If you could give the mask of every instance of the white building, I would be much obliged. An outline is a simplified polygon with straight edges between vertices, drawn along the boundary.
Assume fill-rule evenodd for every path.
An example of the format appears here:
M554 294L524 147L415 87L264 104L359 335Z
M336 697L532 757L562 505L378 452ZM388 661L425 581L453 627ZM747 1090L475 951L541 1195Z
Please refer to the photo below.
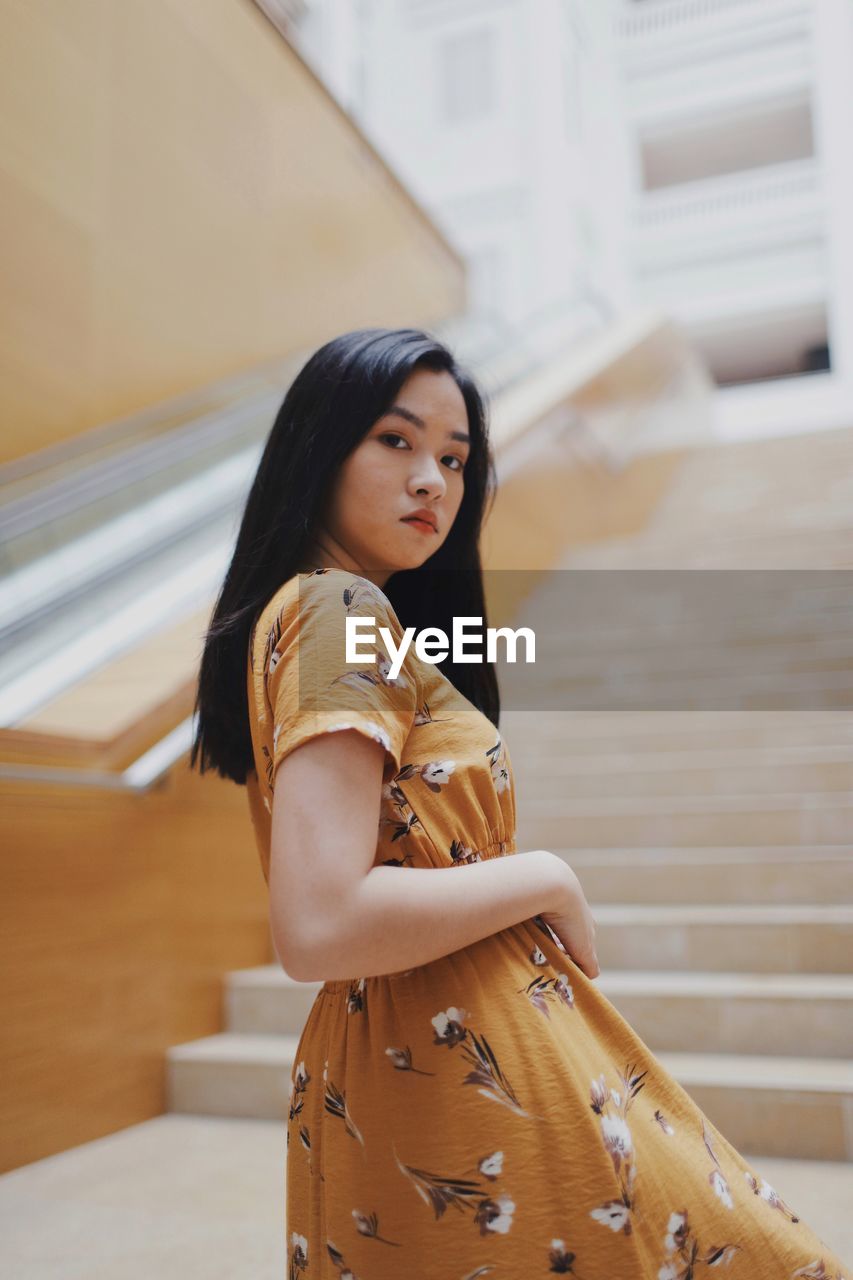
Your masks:
M263 7L288 25L300 48L471 264L471 307L500 320L508 333L560 341L638 305L659 306L686 326L719 383L717 431L724 439L849 424L853 399L853 172L848 156L853 113L853 3L849 0L262 0Z
M633 297L659 305L686 324L719 383L733 387L718 397L718 430L723 437L795 431L850 423L853 400L853 199L849 135L853 117L853 7L848 0L637 0L624 4L620 23L620 56L634 163L630 238Z
M290 36L468 262L471 308L527 342L533 332L542 344L605 323L627 305L624 235L629 161L622 109L612 110L619 91L614 0L364 0L262 0L262 7L287 26Z

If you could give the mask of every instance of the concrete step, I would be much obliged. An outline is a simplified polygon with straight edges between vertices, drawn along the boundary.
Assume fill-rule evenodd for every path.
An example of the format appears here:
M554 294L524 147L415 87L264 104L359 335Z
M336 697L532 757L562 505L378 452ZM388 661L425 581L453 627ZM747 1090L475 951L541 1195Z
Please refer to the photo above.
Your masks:
M167 1108L168 1112L285 1120L288 1114L290 1078L299 1036L285 1034L273 1035L225 1032L170 1047L166 1053Z
M853 1059L853 974L786 974L604 970L595 982L643 1040L657 1053L663 1051L720 1054L736 1054Z
M228 1032L252 1034L300 1034L317 994L322 986L322 982L299 982L290 977L278 964L271 964L227 973L224 997L224 1026Z
M840 844L853 832L853 792L837 791L784 794L700 796L564 798L526 803L523 794L519 794L518 847L629 846L657 846L793 845Z
M713 634L772 638L790 629L814 638L840 629L853 610L853 575L850 570L711 570L700 573L683 569L661 570L612 566L604 568L556 568L531 582L532 589L525 599L525 612L555 622L562 619L572 639L604 632L617 636L633 623L662 635L690 633L701 619Z
M737 1149L749 1147L782 1156L844 1160L853 1158L853 1139L849 1118L853 1102L853 1065L834 1059L665 1053L655 1055ZM167 1054L168 1111L178 1113L280 1119L287 1115L290 1075L298 1042L294 1036L222 1034L174 1047Z
M853 670L832 671L806 670L794 673L777 670L769 662L766 670L725 674L696 672L688 675L668 674L641 676L611 671L602 663L600 674L576 680L554 673L555 664L542 654L543 670L533 674L520 667L508 667L500 685L507 704L535 709L562 708L565 712L607 710L644 713L650 710L681 711L763 709L771 711L808 711L815 708L853 711Z
M853 972L853 905L778 906L732 905L628 905L591 903L597 927L597 951L602 969L797 974L848 974Z
M515 741L519 744L519 764L555 753L601 755L729 750L733 751L759 748L853 746L853 713L845 710L779 711L750 710L639 711L529 710L510 707L501 714L501 728L512 752Z
M579 568L710 569L838 569L853 568L853 529L846 523L837 527L810 530L807 540L800 529L726 532L719 530L699 539L687 539L683 537L641 535L632 539L613 540L571 553L564 565L568 568Z
M765 746L752 748L697 750L687 755L682 751L584 755L572 752L552 754L531 761L526 749L514 764L515 783L528 805L567 792L575 797L653 795L695 795L806 791L850 791L853 786L853 744L822 746Z
M632 538L612 539L570 552L562 566L568 569L617 568L675 570L689 568L730 569L740 571L744 569L844 569L853 567L853 529L849 525L849 511L845 522L835 527L810 530L807 540L800 529L716 531L705 537L697 538L646 532Z
M806 904L853 904L853 845L849 846L704 848L698 847L659 849L554 849L577 873L589 902L596 904L624 902L628 897L634 905L738 903L759 905Z
M6 1275L28 1280L178 1280L203 1276L207 1280L254 1280L287 1275L284 1223L285 1127L282 1121L164 1114L19 1168L0 1177L0 1215L3 1225L3 1258ZM820 1160L783 1159L754 1153L755 1148L738 1148L751 1170L765 1180L839 1258L853 1258L853 1164Z
M604 969L596 983L644 1041L655 1049L848 1058L853 1055L853 974L748 974ZM228 1031L252 1035L299 1034L321 983L297 984L275 964L229 974Z
M818 1158L843 1161L853 1160L853 1063L831 1059L745 1055L662 1052L656 1055L711 1121L737 1150L758 1149L779 1157Z
M524 606L524 622L541 627L544 636L566 635L566 653L589 651L598 639L610 650L629 650L632 636L641 645L653 639L668 648L694 641L701 646L708 642L785 645L808 640L816 642L845 635L853 610L851 571L832 571L840 580L833 599L827 591L790 599L780 590L773 595L761 591L756 582L772 576L787 581L796 575L785 572L744 573L745 581L738 583L734 571L707 572L625 570L558 572L560 576L526 598ZM671 584L667 590L654 589L652 582L659 578ZM802 571L797 577L818 576L820 571Z
M853 529L844 529L810 537L808 543L803 543L802 535L795 531L786 538L761 532L728 538L674 541L664 540L646 544L624 544L598 549L596 553L570 557L562 567L572 570L601 570L629 568L636 570L728 570L739 572L746 570L848 570L853 567Z
M598 636L561 636L560 640L546 634L545 651L551 670L562 678L580 679L607 673L647 678L674 673L698 672L706 676L713 672L729 674L757 671L768 665L775 671L822 670L840 670L849 662L853 651L853 628L846 625L840 629L781 637L777 639L740 637L727 630L714 637L698 625L694 634L675 636L668 626L658 633L632 631L628 634L604 631ZM541 660L543 645L537 645L537 661Z

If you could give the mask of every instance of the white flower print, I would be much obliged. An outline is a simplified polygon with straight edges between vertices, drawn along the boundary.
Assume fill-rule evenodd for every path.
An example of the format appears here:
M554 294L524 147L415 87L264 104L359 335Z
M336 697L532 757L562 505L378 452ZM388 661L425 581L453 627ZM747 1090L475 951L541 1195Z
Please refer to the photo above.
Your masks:
M696 1266L700 1263L708 1267L728 1266L736 1254L741 1251L741 1246L732 1243L712 1244L703 1251L695 1234L688 1225L686 1211L671 1213L664 1242L667 1253L679 1255L679 1259L669 1259L658 1270L658 1280L686 1280L696 1274Z
M733 1203L728 1183L725 1177L713 1147L706 1117L702 1116L702 1132L704 1144L716 1167L709 1175L709 1181L717 1197L729 1208L733 1209Z
M672 1136L675 1132L673 1127L666 1119L662 1112L657 1108L654 1113L654 1120L659 1124L663 1131L668 1136Z
M504 1234L508 1233L512 1224L512 1215L516 1207L514 1201L509 1197L504 1195L495 1200L487 1200L480 1203L474 1216L474 1220L478 1223L482 1235L491 1232Z
M620 1163L629 1156L633 1150L633 1146L629 1128L623 1117L616 1115L606 1115L601 1116L601 1126L604 1145L610 1153L618 1170ZM618 1095L616 1095L616 1103L618 1106Z
M368 721L363 725L369 732L374 740L381 744L386 750L391 751L391 746L390 737L385 729L374 722ZM328 727L327 732L334 732L351 729L360 727L350 722L338 722Z
M462 865L482 860L480 852L472 850L471 846L463 845L459 840L452 840L449 850L452 865Z
M295 1232L291 1233L290 1241L292 1256L292 1262L295 1269L300 1270L308 1269L308 1242L306 1237Z
M438 791L441 786L447 784L455 768L455 760L444 760L423 765L420 769L420 774L426 784L434 791Z
M502 1171L503 1155L503 1151L497 1151L485 1157L480 1161L478 1166L480 1171L487 1177L492 1178L499 1176Z
M493 746L485 752L490 759L490 768L492 778L497 794L500 794L509 787L509 773L506 761L506 751L500 735Z
M550 1014L547 1002L555 998L571 1009L574 1005L573 992L566 974L562 973L556 977L538 976L533 978L524 991L533 1006L542 1012L544 1016L550 1020Z
M667 1252L672 1253L682 1245L686 1232L686 1214L678 1212L672 1212L668 1221L664 1244Z
M782 1199L771 1185L764 1178L758 1178L749 1170L744 1170L744 1176L749 1183L755 1195L766 1201L770 1206L781 1212L795 1224L799 1219Z
M506 1194L493 1199L474 1181L462 1177L437 1173L405 1164L400 1159L394 1147L395 1159L400 1170L411 1183L423 1201L433 1209L436 1221L443 1216L448 1206L452 1205L458 1210L473 1209L473 1221L479 1227L481 1236L491 1233L507 1234L512 1224L512 1216L516 1206L514 1201ZM497 1152L481 1161L481 1166L487 1161L492 1161L503 1156L503 1152ZM469 1280L485 1272L478 1270L469 1276Z
M388 1239L380 1235L378 1217L376 1213L365 1214L354 1208L352 1213L358 1232L370 1238L399 1247L399 1243Z
M451 1006L446 1010L434 1016L431 1021L436 1033L436 1038L438 1042L447 1044L449 1046L458 1043L465 1038L466 1032L464 1021L468 1015L466 1010Z
M392 678L390 674L392 663L389 658L377 655L376 669L381 683L387 686L397 688L404 689L408 688L408 682L400 671L397 676Z
M620 1183L621 1197L606 1202L590 1212L590 1216L615 1231L630 1235L633 1229L631 1215L635 1207L634 1185L637 1173L632 1137L625 1116L636 1097L645 1086L645 1071L635 1075L632 1065L618 1074L624 1086L624 1093L606 1087L604 1074L591 1081L591 1105L594 1112L599 1115L604 1148L609 1154ZM619 1109L615 1115L607 1109L613 1106Z
M416 1068L412 1064L412 1052L408 1045L403 1050L389 1045L385 1051L395 1069L408 1071L425 1076L434 1076L436 1073ZM410 970L405 973L414 972Z
M728 1209L733 1209L733 1201L727 1181L720 1170L714 1169L709 1176L710 1183L715 1193Z
M590 1216L597 1221L609 1227L615 1232L623 1230L628 1224L629 1207L620 1202L613 1201L591 1211Z

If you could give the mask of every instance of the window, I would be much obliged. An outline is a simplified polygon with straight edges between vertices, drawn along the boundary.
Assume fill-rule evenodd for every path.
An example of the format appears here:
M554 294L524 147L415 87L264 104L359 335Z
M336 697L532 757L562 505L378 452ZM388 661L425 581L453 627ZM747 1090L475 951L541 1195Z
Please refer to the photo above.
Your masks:
M467 124L488 115L493 108L495 95L495 31L486 25L445 36L439 46L440 71L439 80L442 114L445 121L455 124Z
M469 303L471 310L481 315L500 315L504 289L503 271L504 267L502 252L495 246L488 246L468 254L469 272Z

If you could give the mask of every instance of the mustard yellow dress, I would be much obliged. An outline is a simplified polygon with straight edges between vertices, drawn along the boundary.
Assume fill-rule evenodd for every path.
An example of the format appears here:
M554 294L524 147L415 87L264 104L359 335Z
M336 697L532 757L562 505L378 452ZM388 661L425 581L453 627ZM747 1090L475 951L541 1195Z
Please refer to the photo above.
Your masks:
M518 1280L560 1273L587 1280L688 1280L712 1271L735 1280L853 1279L851 1272L725 1139L537 916L425 965L396 973L324 982L302 1031L291 1074L287 1137L286 1243L289 1280ZM382 744L386 752L376 861L397 867L445 868L515 853L516 817L512 767L502 734L433 666L410 652L395 679L380 640L374 666L345 663L346 615L373 618L400 642L402 628L385 594L361 576L333 568L298 574L277 590L255 625L247 666L250 718L256 770L247 791L265 879L269 876L270 814L276 767L289 752L316 735L351 727Z

